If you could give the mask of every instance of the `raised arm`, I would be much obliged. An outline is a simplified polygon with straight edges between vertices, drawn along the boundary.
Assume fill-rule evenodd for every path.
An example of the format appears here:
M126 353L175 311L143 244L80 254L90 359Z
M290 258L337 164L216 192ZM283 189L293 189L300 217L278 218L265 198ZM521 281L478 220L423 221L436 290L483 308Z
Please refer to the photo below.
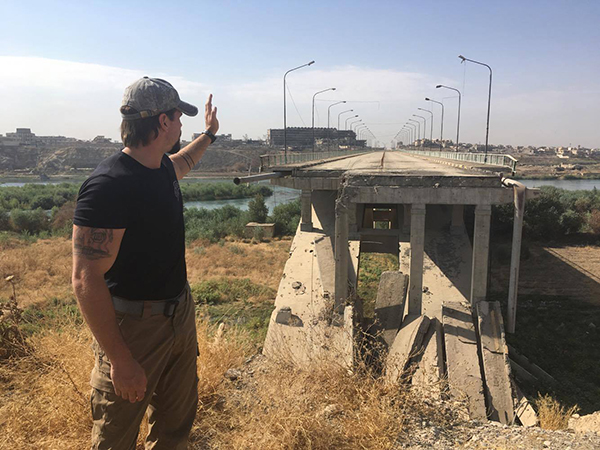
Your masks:
M112 266L118 253L125 229L104 229L73 226L73 269L72 280L75 293L82 313L93 334L111 362L111 377L116 394L132 402L141 400L144 396L147 382L143 368L135 361L121 334L117 321L110 293L104 279L104 275Z
M178 180L182 179L200 160L207 148L211 144L211 139L205 135L200 135L199 137L175 154L169 157L173 163ZM205 129L216 135L219 128L219 123L217 117L217 108L212 106L212 94L210 94L205 107Z

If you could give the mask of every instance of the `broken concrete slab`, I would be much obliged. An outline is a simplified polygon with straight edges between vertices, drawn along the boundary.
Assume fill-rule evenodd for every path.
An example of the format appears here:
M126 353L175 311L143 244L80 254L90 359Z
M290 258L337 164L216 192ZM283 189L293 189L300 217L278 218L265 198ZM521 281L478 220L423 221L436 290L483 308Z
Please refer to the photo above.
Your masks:
M414 362L417 367L412 377L412 385L425 395L439 399L445 387L444 365L442 326L440 321L436 318L432 318L427 332L424 337L422 345L424 349L422 353L415 358Z
M515 408L515 414L518 418L522 425L528 427L537 426L539 420L536 412L528 398L525 395L517 385L516 389L517 399L517 404Z
M478 301L477 309L480 351L484 373L488 411L488 416L491 420L498 421L504 424L512 424L514 420L514 402L510 368L501 310L499 302Z
M376 333L380 333L383 340L388 348L392 346L402 322L408 286L408 276L397 271L385 271L381 276L375 304L375 310L376 324L375 329Z
M508 346L509 354L511 359L528 372L534 376L541 382L547 386L552 387L557 385L557 380L541 368L532 362L525 356L521 354L512 346Z
M401 327L396 336L388 354L386 361L386 372L385 377L388 382L394 383L400 381L405 373L411 359L417 355L422 349L421 344L429 326L430 320L427 316L421 315L408 315L404 320Z
M471 419L485 421L487 418L484 395L483 383L480 369L476 334L470 309L463 304L455 302L449 302L443 304L442 313L442 321L445 340L448 380L451 396L460 399L466 399L469 412Z

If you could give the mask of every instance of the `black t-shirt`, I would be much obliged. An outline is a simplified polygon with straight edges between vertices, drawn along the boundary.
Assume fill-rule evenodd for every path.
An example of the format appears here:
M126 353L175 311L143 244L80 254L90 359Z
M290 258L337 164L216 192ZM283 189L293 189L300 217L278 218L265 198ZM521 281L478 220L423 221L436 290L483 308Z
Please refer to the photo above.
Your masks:
M73 223L78 226L112 229L126 229L116 260L104 277L112 295L132 300L156 300L176 297L184 288L186 283L185 244L182 197L172 162L167 155L163 156L160 169L149 169L121 151L102 162L80 188Z

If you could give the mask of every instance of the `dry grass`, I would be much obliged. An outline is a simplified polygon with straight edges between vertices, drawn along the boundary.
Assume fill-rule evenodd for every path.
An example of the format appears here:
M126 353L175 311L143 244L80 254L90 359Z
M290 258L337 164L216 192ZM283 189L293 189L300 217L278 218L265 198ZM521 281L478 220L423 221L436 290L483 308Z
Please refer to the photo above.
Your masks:
M258 355L249 363L245 362L256 350L247 333L234 327L220 334L215 326L200 318L197 323L200 354L198 374L200 404L190 443L192 448L302 449L356 448L390 449L396 440L408 431L408 417L426 418L443 426L450 417L444 416L435 408L417 400L413 394L396 386L387 385L360 367L352 373L342 368L330 365L320 365L302 371L283 362L269 361ZM30 448L59 449L79 449L88 447L91 427L91 417L89 409L89 374L93 364L90 347L91 336L87 328L65 320L57 328L36 334L29 340L30 350L26 356L3 361L0 365L0 449ZM241 368L242 377L233 383L222 376L230 368ZM146 427L143 423L138 448L141 447Z
M14 274L19 293L20 305L24 307L53 298L72 298L71 275L72 268L71 253L71 240L63 238L54 238L33 243L20 243L15 240L4 244L0 252L0 279ZM284 265L289 256L290 240L282 240L256 244L237 242L227 242L223 245L195 242L187 251L188 278L192 284L208 279L225 277L242 278L249 278L252 282L277 289ZM10 284L0 282L0 299L8 299L12 293Z
M568 428L568 421L571 416L578 411L578 407L576 406L569 408L564 407L555 399L549 395L545 395L539 397L535 402L538 410L538 414L541 428L549 430L563 430Z
M18 288L21 307L34 303L38 303L51 298L66 298L72 295L70 278L72 269L71 254L71 241L64 238L54 238L45 240L39 240L32 244L27 244L12 242L2 248L0 252L0 277L4 278L13 274ZM0 298L8 299L12 292L9 283L0 283Z
M290 240L275 240L268 243L261 243L255 244L236 241L227 241L224 245L207 243L200 241L196 241L187 249L186 256L188 271L188 277L191 284L211 278L225 277L238 278L247 278L254 283L268 286L274 289L278 288L285 263L289 257Z

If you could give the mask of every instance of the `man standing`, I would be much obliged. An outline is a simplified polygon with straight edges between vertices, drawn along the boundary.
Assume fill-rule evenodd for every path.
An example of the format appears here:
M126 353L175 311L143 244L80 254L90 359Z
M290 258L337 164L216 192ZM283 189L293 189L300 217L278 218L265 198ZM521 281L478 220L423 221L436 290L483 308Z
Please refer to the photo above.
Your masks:
M82 313L94 336L93 344L95 363L91 378L91 401L93 421L92 449L134 449L143 416L148 409L149 423L146 449L185 449L197 408L197 383L196 360L198 354L194 305L187 282L182 198L178 183L198 162L215 137L219 125L210 94L205 109L206 131L180 151L181 115L195 116L199 111L196 107L181 100L172 85L161 79L143 77L126 89L121 108L121 135L125 148L102 162L80 189L74 217L73 242L73 286Z

